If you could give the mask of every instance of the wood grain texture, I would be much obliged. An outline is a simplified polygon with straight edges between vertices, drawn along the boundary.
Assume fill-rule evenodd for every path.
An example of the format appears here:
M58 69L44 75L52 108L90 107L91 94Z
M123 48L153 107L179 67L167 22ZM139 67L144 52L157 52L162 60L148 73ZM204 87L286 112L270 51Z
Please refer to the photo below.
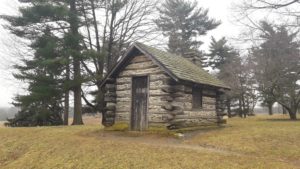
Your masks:
M157 124L174 125L177 127L182 127L190 125L197 125L213 123L217 123L216 100L216 92L210 88L202 87L202 109L192 111L192 85L188 84L182 84L175 81L148 58L142 55L135 57L129 62L124 67L116 78L110 80L110 83L105 86L107 93L104 95L107 101L107 109L109 112L109 117L114 116L116 121L125 121L129 122L133 118L140 118L138 117L131 117L133 111L132 108L133 100L137 100L136 98L132 98L132 88L133 86L132 81L133 77L140 76L149 76L148 107L146 112L149 124ZM141 121L137 120L137 124Z

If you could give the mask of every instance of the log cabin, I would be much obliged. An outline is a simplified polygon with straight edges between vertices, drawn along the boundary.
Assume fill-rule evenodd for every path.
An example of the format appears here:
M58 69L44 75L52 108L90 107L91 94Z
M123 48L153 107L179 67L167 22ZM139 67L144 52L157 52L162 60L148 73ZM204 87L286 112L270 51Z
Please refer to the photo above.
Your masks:
M124 123L128 124L129 129L139 131L146 130L152 126L162 126L171 129L209 125L217 125L224 122L223 116L225 115L223 105L222 96L225 90L229 90L229 87L195 63L192 57L175 55L140 43L134 43L126 53L108 73L101 83L104 93L105 108L103 113L102 122L104 126L111 126L117 123Z

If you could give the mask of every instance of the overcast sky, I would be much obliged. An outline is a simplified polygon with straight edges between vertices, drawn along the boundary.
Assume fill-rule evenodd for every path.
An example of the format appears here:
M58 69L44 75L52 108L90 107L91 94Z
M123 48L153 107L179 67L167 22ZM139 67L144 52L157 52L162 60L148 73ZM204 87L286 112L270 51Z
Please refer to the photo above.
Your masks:
M9 32L5 30L1 25L0 27L0 88L0 107L11 107L12 98L13 98L15 94L22 92L22 82L17 81L13 80L11 73L11 67L16 61L16 59L11 57L13 57L18 54L14 50L18 44L16 44L13 37L9 35ZM207 48L211 36L215 36L217 39L224 36L230 38L237 37L240 31L240 27L233 23L231 17L232 16L231 9L232 4L239 0L220 0L216 1L208 0L198 0L200 6L210 9L209 15L214 18L222 21L222 24L216 29L212 31L205 37L203 37L204 45L202 48L205 50ZM0 0L0 15L5 14L17 14L17 0ZM4 22L0 20L0 25Z

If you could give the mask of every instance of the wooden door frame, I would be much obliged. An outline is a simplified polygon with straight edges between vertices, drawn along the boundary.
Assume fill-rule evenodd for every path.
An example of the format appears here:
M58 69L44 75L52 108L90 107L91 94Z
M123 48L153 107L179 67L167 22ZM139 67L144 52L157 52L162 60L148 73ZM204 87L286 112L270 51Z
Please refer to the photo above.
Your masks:
M147 110L146 115L146 128L147 128L150 126L148 125L149 121L148 117L149 107L149 103L150 87L150 75L148 74L142 74L140 75L135 75L131 76L131 82L130 89L131 95L130 102L130 106L129 123L129 129L132 130L131 124L132 122L133 105L133 79L137 77L146 77L147 79L147 99L146 112Z

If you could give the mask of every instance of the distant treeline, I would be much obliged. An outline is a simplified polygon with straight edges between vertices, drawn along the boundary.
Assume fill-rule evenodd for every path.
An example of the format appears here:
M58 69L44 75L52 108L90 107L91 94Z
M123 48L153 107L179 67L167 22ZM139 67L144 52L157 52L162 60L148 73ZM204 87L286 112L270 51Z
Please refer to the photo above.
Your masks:
M18 112L18 108L13 107L9 108L2 107L1 109L0 107L0 121L6 121L8 117L9 118L13 118L16 113Z
M6 121L8 117L9 118L13 118L17 113L19 110L18 108L14 107L9 108L7 107L0 107L0 121ZM73 107L70 108L69 117L73 117Z

